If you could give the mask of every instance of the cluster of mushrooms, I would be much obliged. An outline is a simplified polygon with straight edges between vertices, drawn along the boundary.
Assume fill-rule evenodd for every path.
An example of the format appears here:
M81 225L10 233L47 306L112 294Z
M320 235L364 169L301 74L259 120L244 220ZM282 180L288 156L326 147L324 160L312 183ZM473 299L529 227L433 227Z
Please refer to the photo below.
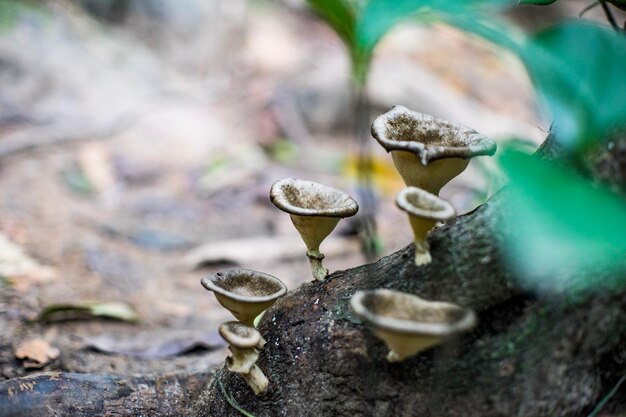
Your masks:
M438 195L441 188L467 168L471 157L483 155L493 156L497 144L472 129L412 111L397 105L392 110L378 117L372 125L372 135L391 155L395 166L407 186L396 196L396 205L407 213L414 236L415 264L419 266L432 262L427 235L438 223L452 220L456 215L454 207ZM353 312L372 328L376 336L383 340L389 349L387 360L391 362L400 361L439 344L449 337L472 328L477 321L473 311L448 302L428 301L414 295L387 289L355 292L350 302ZM275 277L260 272L243 269L235 269L202 279L204 287L214 292L219 302L240 321L223 323L220 327L220 334L228 342L232 355L226 361L227 370L241 374L258 396L267 390L268 380L256 364L259 352L266 342L254 326L254 319L287 291L285 285ZM334 230L340 219L355 215L358 210L358 203L347 194L331 187L310 181L287 178L273 183L270 192L270 199L275 206L290 215L292 222L305 243L313 277L322 282L329 272L322 264L324 256L320 251L321 242Z

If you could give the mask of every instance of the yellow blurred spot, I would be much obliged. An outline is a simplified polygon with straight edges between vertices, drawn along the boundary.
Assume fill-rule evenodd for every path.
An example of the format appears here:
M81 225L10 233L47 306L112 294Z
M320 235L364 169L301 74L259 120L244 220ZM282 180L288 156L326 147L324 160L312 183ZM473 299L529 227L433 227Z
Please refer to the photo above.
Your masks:
M384 196L395 196L399 191L405 187L403 180L396 170L394 165L390 157L384 157L372 156L371 173L372 184L379 193ZM358 168L358 155L350 154L343 160L342 175L343 175L355 181L359 181Z

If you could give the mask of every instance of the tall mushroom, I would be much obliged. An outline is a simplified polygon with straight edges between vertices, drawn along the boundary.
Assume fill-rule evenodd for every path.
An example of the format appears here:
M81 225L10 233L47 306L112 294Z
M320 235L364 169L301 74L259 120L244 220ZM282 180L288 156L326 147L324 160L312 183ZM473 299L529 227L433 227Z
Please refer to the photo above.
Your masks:
M443 186L466 169L470 158L482 155L493 155L496 150L495 142L469 128L412 111L402 106L395 106L392 110L376 118L372 125L371 131L373 136L386 151L390 152L395 166L407 186L416 186L437 195Z
M390 350L386 359L391 362L401 361L420 352L434 347L453 335L470 330L476 324L476 316L472 311L451 303L428 301L414 295L386 289L379 289L371 291L359 291L352 296L350 304L354 313L364 321L371 326L376 336L384 341Z
M253 327L234 321L230 321L220 325L219 332L222 337L229 345L232 356L227 357L226 362L226 366L229 371L241 374L249 386L252 388L256 395L260 395L266 391L268 386L268 379L256 364L259 354L257 348L261 347L263 340L258 330Z
M314 278L321 281L328 275L328 270L321 265L324 256L319 249L321 243L333 230L341 218L349 217L356 214L359 207L355 200L345 193L334 188L315 182L289 178L276 181L272 186L270 192L270 198L273 204L281 210L290 214L291 220L301 236L307 248L307 255L310 262L312 273Z
M285 294L287 289L284 283L274 276L253 270L240 268L217 273L201 279L201 283L208 291L213 291L219 303L227 309L241 322L249 326L253 326L254 319L262 312L271 306L277 299Z
M414 236L415 258L415 265L421 265L426 264L432 261L429 244L427 240L427 234L435 225L439 221L445 221L454 218L456 214L454 207L448 202L435 195L416 187L407 187L398 193L396 200L396 205L405 212L407 212Z

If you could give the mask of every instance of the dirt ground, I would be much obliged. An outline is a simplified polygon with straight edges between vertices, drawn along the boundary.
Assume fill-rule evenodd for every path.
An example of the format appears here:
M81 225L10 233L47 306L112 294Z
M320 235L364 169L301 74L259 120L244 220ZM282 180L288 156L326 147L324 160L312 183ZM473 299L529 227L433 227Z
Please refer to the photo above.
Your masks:
M355 174L356 142L351 138L347 58L341 42L298 2L187 0L178 7L139 1L122 16L91 16L64 1L49 1L39 9L19 8L0 31L0 312L0 380L45 370L117 373L121 374L199 371L222 364L226 353L216 328L231 317L198 282L206 274L235 265L256 269L275 275L292 288L311 279L304 247L286 215L272 206L267 195L274 180L289 176L322 182L347 191L358 200L360 193ZM538 143L545 134L546 123L539 119L525 72L512 56L446 27L403 26L386 39L377 52L370 79L370 95L377 115L396 103L470 126L498 140L519 137ZM412 238L404 214L395 208L392 200L402 184L385 153L373 142L375 189L379 199L377 218L383 256L408 244ZM449 185L442 193L461 213L473 209L490 192L494 182L484 177L491 165L473 162L467 175ZM354 220L344 220L322 248L331 271L364 264ZM139 315L137 322L91 317L71 311L40 319L46 307L62 304L119 302ZM15 357L20 348L33 351L25 360ZM24 343L35 339L47 341L42 349ZM110 315L120 318L119 305Z

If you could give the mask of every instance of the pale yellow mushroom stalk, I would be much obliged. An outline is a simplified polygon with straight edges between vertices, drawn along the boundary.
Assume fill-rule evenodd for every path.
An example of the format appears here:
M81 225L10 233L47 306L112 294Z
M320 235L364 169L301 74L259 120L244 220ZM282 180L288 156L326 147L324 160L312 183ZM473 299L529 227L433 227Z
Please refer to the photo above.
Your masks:
M201 283L208 290L213 291L219 303L228 310L241 322L254 328L254 319L262 312L268 308L280 297L286 293L287 288L281 280L271 275L254 270L239 268L221 272L202 278Z
M289 178L276 181L272 186L270 192L270 198L273 204L282 211L289 213L293 224L301 236L307 248L306 254L310 262L312 273L314 278L321 281L328 275L328 270L321 265L324 256L320 251L320 244L334 229L341 218L349 217L355 215L359 208L357 203L348 194L328 186L314 182Z
M443 186L466 169L472 157L483 155L492 156L496 150L496 143L472 129L427 115L412 111L402 106L395 106L392 110L376 118L371 127L372 135L386 151L390 152L395 166L407 186L419 187L437 195Z
M384 342L390 350L387 356L388 362L398 362L438 345L454 335L468 331L476 325L476 317L472 310L465 309L455 304L446 302L427 301L417 296L393 290L383 289L378 289L371 291L359 291L352 296L350 305L354 313L373 329L374 334Z
M241 374L248 385L252 388L256 395L261 395L267 390L269 383L267 378L262 371L256 364L259 354L258 350L264 342L258 330L253 327L234 321L232 321L221 324L219 328L219 333L228 344L232 355L226 358L226 366L229 371Z
M415 265L421 265L429 263L433 260L430 253L430 246L427 239L428 232L440 221L442 222L454 218L456 214L454 207L448 202L435 195L416 187L407 187L398 193L396 200L396 205L408 214L409 220L414 236L415 258Z

